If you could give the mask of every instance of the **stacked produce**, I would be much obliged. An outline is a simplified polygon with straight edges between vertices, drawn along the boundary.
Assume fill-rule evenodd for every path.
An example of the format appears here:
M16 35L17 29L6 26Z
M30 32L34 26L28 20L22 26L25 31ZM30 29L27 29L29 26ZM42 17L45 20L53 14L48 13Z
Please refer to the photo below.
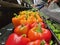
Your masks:
M14 26L14 32L10 35L9 36L7 40L6 39L6 44L4 45L50 45L49 42L50 44L51 37L51 33L47 28L46 30L46 26L44 22L39 13L40 12L27 11L23 11L18 14L20 15L16 15L16 16L12 18L12 22Z
M51 30L54 33L54 35L56 35L54 36L58 40L58 42L60 42L60 23L54 19L51 18L48 16L44 14L41 11L40 14L42 17L44 17L44 19L45 21L44 21L47 25L49 29L51 29ZM60 43L59 44L60 45ZM56 37L55 36L56 36Z
M46 22L48 25L52 30L56 36L59 41L60 41L60 24L55 21L51 20L46 20Z

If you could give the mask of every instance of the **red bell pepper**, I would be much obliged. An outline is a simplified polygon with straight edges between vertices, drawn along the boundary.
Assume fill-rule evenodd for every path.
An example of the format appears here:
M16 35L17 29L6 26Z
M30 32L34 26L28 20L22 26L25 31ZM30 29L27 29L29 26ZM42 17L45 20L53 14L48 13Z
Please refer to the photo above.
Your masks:
M14 29L14 33L19 34L17 35L27 34L29 30L29 28L30 28L28 24L24 25L20 25L18 26Z
M37 24L39 23L35 22L31 24L30 23L30 28L34 28L32 27L39 25Z
M43 40L42 41L40 40L36 40L31 42L30 42L26 45L50 45L47 43Z
M40 23L42 28L46 28L46 27L45 23L41 22Z
M46 27L45 23L42 22L35 22L29 25L31 26L29 27L33 28L34 26L38 26L39 23L40 23L40 24L42 28L46 28Z
M30 42L30 39L26 38L25 35L18 36L17 34L13 33L8 37L7 41L6 39L6 44L4 45L27 45L28 42Z
M34 27L30 30L28 34L28 38L32 40L33 41L38 39L43 40L43 39L48 42L49 42L51 38L51 34L50 31L44 28L41 28L39 25L38 27Z
M45 38L45 41L49 43L51 39L51 35L52 36L50 31L48 29L42 28L41 28L43 32L42 34L43 38L44 40Z

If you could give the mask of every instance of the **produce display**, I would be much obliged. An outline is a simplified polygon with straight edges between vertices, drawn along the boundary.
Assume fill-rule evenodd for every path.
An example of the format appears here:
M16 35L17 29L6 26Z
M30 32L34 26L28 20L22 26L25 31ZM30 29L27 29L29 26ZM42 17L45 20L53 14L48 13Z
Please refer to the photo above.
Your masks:
M15 17L12 18L12 23L14 26L13 33L9 35L9 36L6 41L5 45L52 45L53 42L51 41L52 37L52 35L50 31L48 30L50 29L47 29L43 19L41 18L40 13L36 11L37 12L35 12L28 10L29 11L25 11L19 12L19 15L16 15L15 13Z
M43 17L44 21L48 27L54 34L56 37L55 37L59 43L59 45L60 45L60 23L55 20L52 19L45 15L41 12L41 16Z
M55 34L57 37L59 41L60 39L60 24L54 21L50 20L46 20L47 23L52 30Z

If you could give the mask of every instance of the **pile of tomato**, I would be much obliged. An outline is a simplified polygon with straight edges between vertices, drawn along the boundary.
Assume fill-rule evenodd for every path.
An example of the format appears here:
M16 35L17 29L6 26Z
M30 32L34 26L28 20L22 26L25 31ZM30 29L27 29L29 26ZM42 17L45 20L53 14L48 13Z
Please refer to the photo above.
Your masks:
M12 22L14 26L14 32L13 33L9 35L8 39L6 40L6 44L4 45L51 45L49 43L51 39L51 33L47 28L46 30L46 26L44 22L39 13L40 12L27 11L23 11L18 14L20 15L16 15L16 16L12 18Z

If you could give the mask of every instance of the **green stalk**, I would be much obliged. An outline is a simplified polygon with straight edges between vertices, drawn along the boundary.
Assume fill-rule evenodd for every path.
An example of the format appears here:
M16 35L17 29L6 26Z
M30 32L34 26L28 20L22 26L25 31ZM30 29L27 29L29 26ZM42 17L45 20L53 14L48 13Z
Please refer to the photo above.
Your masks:
M24 37L26 37L26 34L21 35Z
M38 32L42 33L41 26L39 22L37 29L36 28L36 32Z
M37 20L36 14L35 12L34 16Z
M45 45L45 43L46 43L43 39L40 44L41 45Z
M15 13L14 14L14 15L17 19L18 15Z
M28 15L26 15L26 21L28 19Z
M24 25L21 25L20 30L22 30L26 27Z
M26 11L26 21L28 18L28 11Z

